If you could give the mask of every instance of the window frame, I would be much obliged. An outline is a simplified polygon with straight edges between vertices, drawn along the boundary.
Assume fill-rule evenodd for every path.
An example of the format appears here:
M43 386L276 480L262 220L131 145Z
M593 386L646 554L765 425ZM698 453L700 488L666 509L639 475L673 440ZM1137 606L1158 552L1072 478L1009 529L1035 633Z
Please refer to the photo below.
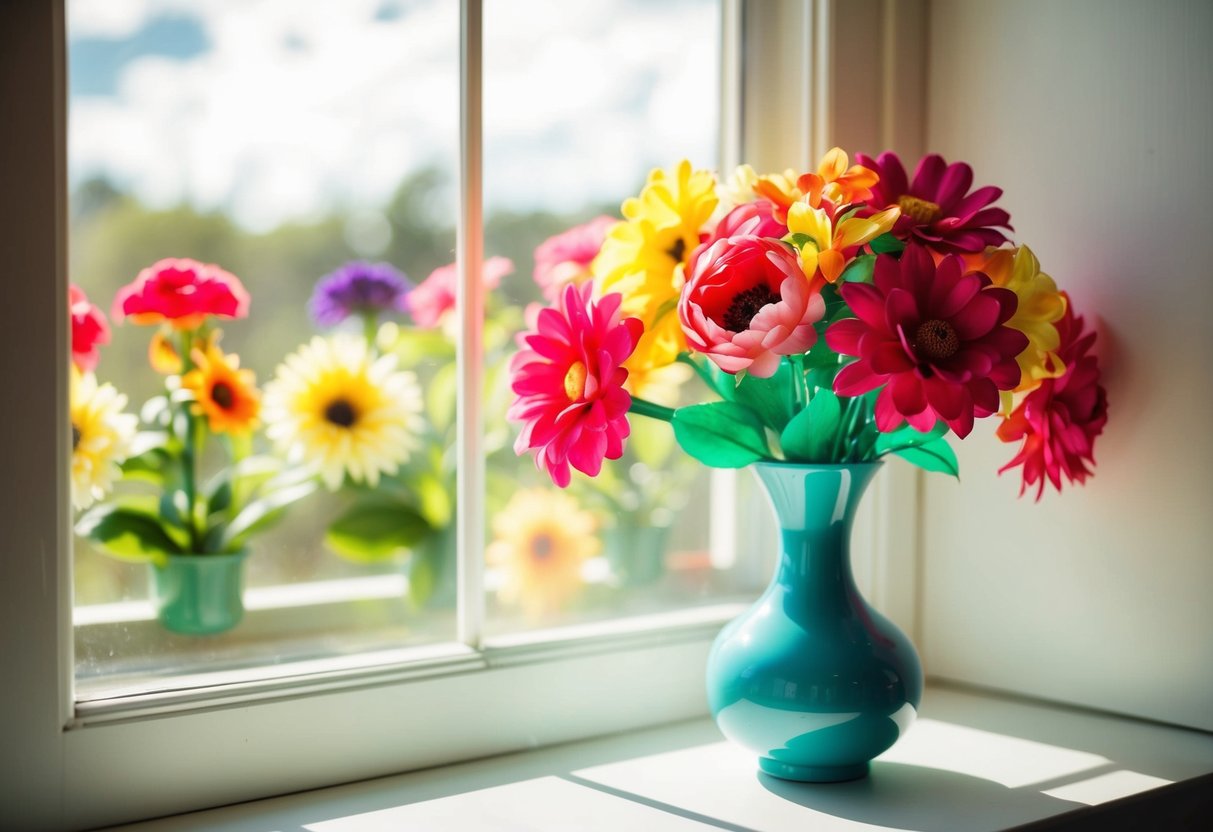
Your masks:
M410 661L284 678L269 683L201 688L176 697L149 694L116 708L78 708L74 699L68 478L66 268L66 65L64 0L5 4L0 9L0 89L11 123L23 126L0 135L0 170L8 187L0 191L0 226L9 231L8 302L0 311L0 365L7 389L21 391L20 408L9 407L0 447L8 460L0 502L0 528L7 529L0 558L0 614L7 681L0 689L0 714L9 750L0 766L0 825L28 829L84 828L197 809L699 716L707 711L701 676L711 639L736 609L716 608L489 642L483 640L480 598L459 619L459 644L439 647ZM889 84L889 59L869 77L831 71L837 43L855 15L921 14L921 3L904 13L885 0L840 3L835 0L723 0L722 164L731 165L742 156L758 167L806 166L827 148L827 137L846 144L869 121L837 110L841 83ZM914 633L914 559L904 556L916 529L917 475L889 465L866 504L867 527L856 539L857 574L873 602ZM478 60L473 56L463 74L464 138L464 183L479 182ZM882 143L917 152L917 112L904 118L881 97ZM464 263L479 264L479 200L476 194L461 204L459 251ZM465 570L464 593L478 589L483 560L479 545L459 544L459 569ZM463 465L483 467L475 419L462 412ZM482 495L460 494L472 507L460 530L464 541L483 540ZM462 0L464 43L477 55L481 0ZM461 271L465 325L477 318L479 284L474 268ZM756 493L748 477L713 474L741 502ZM774 546L769 528L741 529L736 546ZM463 333L463 352L475 359L476 329ZM466 376L465 394L476 389L477 367ZM484 477L459 477L474 489Z

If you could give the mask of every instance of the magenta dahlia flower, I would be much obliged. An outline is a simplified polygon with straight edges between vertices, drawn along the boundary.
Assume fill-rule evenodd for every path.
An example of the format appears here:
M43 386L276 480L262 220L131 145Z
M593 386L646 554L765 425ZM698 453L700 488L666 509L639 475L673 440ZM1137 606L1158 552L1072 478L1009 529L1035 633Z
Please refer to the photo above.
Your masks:
M590 264L597 255L610 228L618 221L610 216L601 216L547 239L535 249L533 277L547 300L554 301L561 293L564 286L571 284L578 285L591 278Z
M946 256L937 267L927 249L909 245L899 260L887 255L877 256L873 284L845 283L840 294L857 317L836 322L825 333L826 342L835 352L859 358L841 369L835 379L834 392L840 396L855 397L883 386L875 402L876 425L881 432L893 431L906 422L919 431L930 431L941 418L961 439L971 431L975 416L991 416L999 407L999 390L1011 390L1019 384L1020 370L1015 358L1028 344L1026 335L1004 325L1016 311L1017 299L1012 291L991 286L989 278L981 272L965 273L961 257Z
M520 350L510 361L511 389L517 395L506 416L523 425L514 447L518 455L534 450L537 467L546 469L554 483L563 488L570 483L570 466L592 477L600 472L603 459L619 459L630 430L626 416L632 399L623 386L629 374L621 365L633 353L644 329L637 318L622 318L620 311L622 296L615 292L593 302L591 283L578 287L568 285L554 307L528 309L529 330L517 336Z
M744 370L757 377L769 377L777 371L782 356L803 353L811 347L817 338L813 324L823 318L825 306L819 291L813 290L794 250L776 240L751 236L739 236L720 240L698 250L691 260L690 275L677 304L680 323L691 349L706 354L723 372L734 373Z
M1083 318L1074 316L1068 302L1065 314L1056 324L1060 339L1058 354L1066 369L1060 377L1046 379L1026 396L996 431L999 438L1007 442L1024 440L1019 452L1000 472L1022 465L1021 496L1029 486L1038 485L1036 500L1041 500L1047 479L1060 493L1063 474L1069 482L1082 484L1092 472L1088 465L1094 465L1093 447L1107 420L1107 393L1099 383L1100 371L1096 357L1090 353L1096 336L1094 332L1084 332Z
M999 246L1009 238L997 228L1011 229L1009 214L1004 209L988 207L1003 194L1000 188L988 186L969 192L973 179L972 168L966 163L947 164L937 153L926 156L918 163L912 182L908 181L902 162L896 154L886 151L876 159L857 153L858 163L875 171L880 177L867 204L873 212L896 206L902 211L892 233L904 241L916 240L941 254L982 251L988 246Z

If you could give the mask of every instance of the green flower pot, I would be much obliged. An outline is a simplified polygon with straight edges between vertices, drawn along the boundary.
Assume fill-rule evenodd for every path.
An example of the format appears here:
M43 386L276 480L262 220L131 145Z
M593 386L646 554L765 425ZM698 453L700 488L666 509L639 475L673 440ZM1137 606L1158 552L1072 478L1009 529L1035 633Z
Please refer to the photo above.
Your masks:
M811 782L834 782L866 776L870 760L890 747L915 719L922 692L922 669L912 643L895 625L871 608L860 595L852 577L849 554L851 526L860 497L880 464L824 465L760 463L753 466L772 503L781 531L781 555L771 584L756 604L727 626L714 643L707 666L707 692L713 715L724 736L757 754L761 771L783 779Z
M625 518L621 524L604 530L601 535L604 552L614 573L618 576L623 586L636 587L649 585L660 579L665 574L665 551L670 532L670 526L640 526L627 524Z
M168 555L166 563L151 565L151 598L161 625L172 632L190 635L210 635L224 632L233 628L242 620L243 612L244 564L248 553L243 551L234 554Z

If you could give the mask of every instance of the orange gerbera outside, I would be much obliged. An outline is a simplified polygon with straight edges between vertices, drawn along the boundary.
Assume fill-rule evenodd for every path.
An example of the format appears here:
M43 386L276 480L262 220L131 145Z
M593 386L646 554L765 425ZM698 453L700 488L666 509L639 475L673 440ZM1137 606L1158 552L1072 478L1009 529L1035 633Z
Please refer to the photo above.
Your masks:
M255 387L255 379L252 371L239 368L239 356L225 355L213 341L206 345L205 350L193 349L191 356L196 366L182 378L182 386L193 393L196 403L196 412L206 415L210 431L217 433L246 434L258 426L260 410L260 396Z

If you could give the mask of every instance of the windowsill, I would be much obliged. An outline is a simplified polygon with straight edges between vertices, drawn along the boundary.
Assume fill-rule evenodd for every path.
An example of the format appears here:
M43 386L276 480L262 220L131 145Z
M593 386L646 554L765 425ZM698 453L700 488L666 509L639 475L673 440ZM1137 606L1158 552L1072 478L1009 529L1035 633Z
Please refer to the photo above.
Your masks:
M898 745L874 762L870 778L845 784L811 785L788 783L757 774L749 754L725 742L707 719L368 781L115 828L136 832L236 831L347 832L398 829L458 829L462 832L503 829L600 830L636 829L819 830L885 829L958 830L1005 829L1030 824L1037 829L1170 828L1169 817L1202 829L1201 820L1213 818L1213 735L1108 715L935 685L927 690L919 721Z

